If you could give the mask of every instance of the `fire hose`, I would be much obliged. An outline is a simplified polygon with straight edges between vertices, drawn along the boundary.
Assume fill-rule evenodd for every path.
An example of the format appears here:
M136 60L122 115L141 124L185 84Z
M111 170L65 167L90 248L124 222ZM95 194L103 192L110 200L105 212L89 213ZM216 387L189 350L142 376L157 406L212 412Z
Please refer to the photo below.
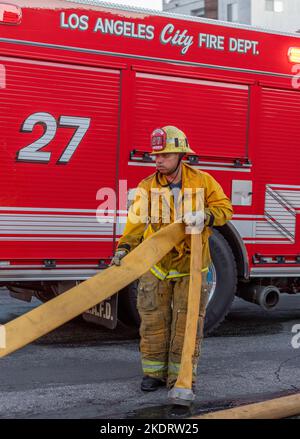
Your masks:
M141 276L162 259L177 244L185 238L185 226L181 223L174 223L162 229L148 239L144 241L135 249L122 259L122 263L120 267L112 266L59 296L27 313L5 324L0 326L0 333L2 344L0 342L0 357L4 357L30 343L79 315L121 290ZM199 303L200 303L202 246L202 235L198 234L192 234L191 263L191 278L189 292L187 321L181 366L177 382L170 397L174 402L184 400L191 401L194 396L191 389L192 383L192 356L194 352L197 328Z
M23 347L81 314L122 289L142 275L158 262L178 243L184 239L185 233L184 225L180 223L174 223L162 229L141 244L124 258L120 267L112 266L59 296L10 322L4 325L0 325L0 357L4 357L13 352ZM194 351L199 311L201 279L202 238L200 233L192 234L191 263L187 318L181 364L177 381L173 389L169 393L169 398L177 404L186 404L193 400L194 396L191 389L192 379L192 356ZM196 416L192 419L276 419L293 416L300 413L300 395L297 394L276 399Z
M182 351L181 362L178 377L174 387L169 393L168 398L174 403L180 405L188 405L194 400L195 396L192 390L192 360L195 348L201 298L202 270L202 236L195 227L192 231L191 240L190 283L189 284L188 303L184 342ZM199 323L203 326L203 316L200 316L202 320Z
M84 282L48 302L8 323L1 327L1 332L5 339L5 345L0 347L0 357L4 357L28 344L81 314L119 291L141 276L164 257L175 245L184 239L185 233L184 223L174 223L162 229L141 244L124 258L120 267L112 266ZM192 356L194 352L196 337L201 285L202 238L200 233L192 234L191 263L191 276L189 292L187 321L181 366L177 382L174 389L170 393L170 398L175 402L183 400L192 401L194 397L192 390Z
M184 239L185 234L184 225L180 223L174 223L162 229L148 239L144 241L124 258L120 267L113 266L106 269L64 293L43 304L31 311L5 324L1 329L5 334L6 347L0 348L0 357L3 357L21 348L88 310L127 286L140 277L167 254L175 245Z
M273 399L257 403L250 404L228 409L191 417L190 419L278 419L289 418L300 414L300 394L294 394L296 395L291 395Z

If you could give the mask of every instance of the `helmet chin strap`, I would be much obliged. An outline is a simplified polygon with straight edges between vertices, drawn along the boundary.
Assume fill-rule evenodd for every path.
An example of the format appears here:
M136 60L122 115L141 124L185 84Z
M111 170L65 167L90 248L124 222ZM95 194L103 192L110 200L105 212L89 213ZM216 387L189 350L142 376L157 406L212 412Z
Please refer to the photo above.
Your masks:
M174 182L178 175L180 169L180 165L183 158L185 154L179 154L179 157L177 165L174 169L167 174L163 174L161 175L169 176L174 174L175 173L176 173L172 180L170 182L169 180L167 184L161 184L161 182L159 180L161 173L159 172L156 173L156 179L160 186L164 187L168 187Z

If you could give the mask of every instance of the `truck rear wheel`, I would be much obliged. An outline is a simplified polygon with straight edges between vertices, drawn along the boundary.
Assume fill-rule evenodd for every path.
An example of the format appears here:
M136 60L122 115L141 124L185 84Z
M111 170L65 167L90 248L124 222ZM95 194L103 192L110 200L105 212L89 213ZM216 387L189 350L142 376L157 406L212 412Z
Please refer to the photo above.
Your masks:
M230 246L220 232L214 230L210 240L210 246L212 258L212 264L208 273L209 299L207 307L205 323L205 333L209 333L219 325L224 319L230 308L236 292L237 280L237 271L235 259ZM119 297L119 317L122 322L128 325L135 326L139 326L140 322L140 318L136 306L138 280L136 281L120 292Z
M214 229L214 232L210 239L210 246L212 261L207 279L210 290L208 303L206 311L205 328L204 327L205 333L209 333L214 329L222 322L229 311L235 295L237 286L237 271L235 259L231 249L228 243L221 233Z
M118 315L120 320L127 325L137 327L139 327L140 323L140 317L136 306L137 300L137 294L138 280L131 284L119 293L118 298Z

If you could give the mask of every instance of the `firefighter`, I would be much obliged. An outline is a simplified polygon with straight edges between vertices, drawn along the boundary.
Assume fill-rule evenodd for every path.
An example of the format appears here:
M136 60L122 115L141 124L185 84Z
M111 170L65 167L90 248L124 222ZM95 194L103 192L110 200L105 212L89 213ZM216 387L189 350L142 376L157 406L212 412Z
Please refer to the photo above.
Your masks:
M123 257L146 239L168 223L163 216L164 207L167 202L170 223L181 219L189 227L198 227L202 232L203 247L202 284L202 292L196 346L193 359L193 387L195 386L197 366L203 334L203 326L208 293L206 277L210 263L210 258L208 238L211 234L211 226L223 226L232 216L232 206L221 187L212 176L205 172L196 169L182 162L184 156L193 152L184 133L176 127L168 126L156 130L151 134L152 154L155 158L157 171L141 181L138 187L139 199L139 208L135 210L135 217L131 215L138 197L130 208L125 228L111 264L120 265ZM189 283L190 251L191 236L187 233L185 239L148 272L140 278L138 289L137 306L141 319L140 334L141 338L140 349L142 360L143 377L141 387L142 391L154 391L161 386L173 387L177 379L180 365L185 329ZM192 189L191 211L178 213L178 200L186 188ZM202 192L203 209L195 206L196 191L200 188ZM141 214L141 198L146 206L146 214ZM158 208L153 214L153 204L158 204ZM160 196L157 202L157 195L153 199L153 193ZM147 212L152 214L147 216Z

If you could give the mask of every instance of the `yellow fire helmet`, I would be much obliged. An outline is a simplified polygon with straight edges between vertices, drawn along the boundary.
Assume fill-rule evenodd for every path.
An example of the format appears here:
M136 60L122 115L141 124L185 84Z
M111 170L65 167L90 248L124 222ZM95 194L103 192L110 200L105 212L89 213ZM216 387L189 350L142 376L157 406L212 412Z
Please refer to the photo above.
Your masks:
M168 153L175 153L196 154L190 147L187 139L184 132L173 126L164 126L166 127L156 129L152 132L151 139L152 153L151 151L150 155L154 155Z

